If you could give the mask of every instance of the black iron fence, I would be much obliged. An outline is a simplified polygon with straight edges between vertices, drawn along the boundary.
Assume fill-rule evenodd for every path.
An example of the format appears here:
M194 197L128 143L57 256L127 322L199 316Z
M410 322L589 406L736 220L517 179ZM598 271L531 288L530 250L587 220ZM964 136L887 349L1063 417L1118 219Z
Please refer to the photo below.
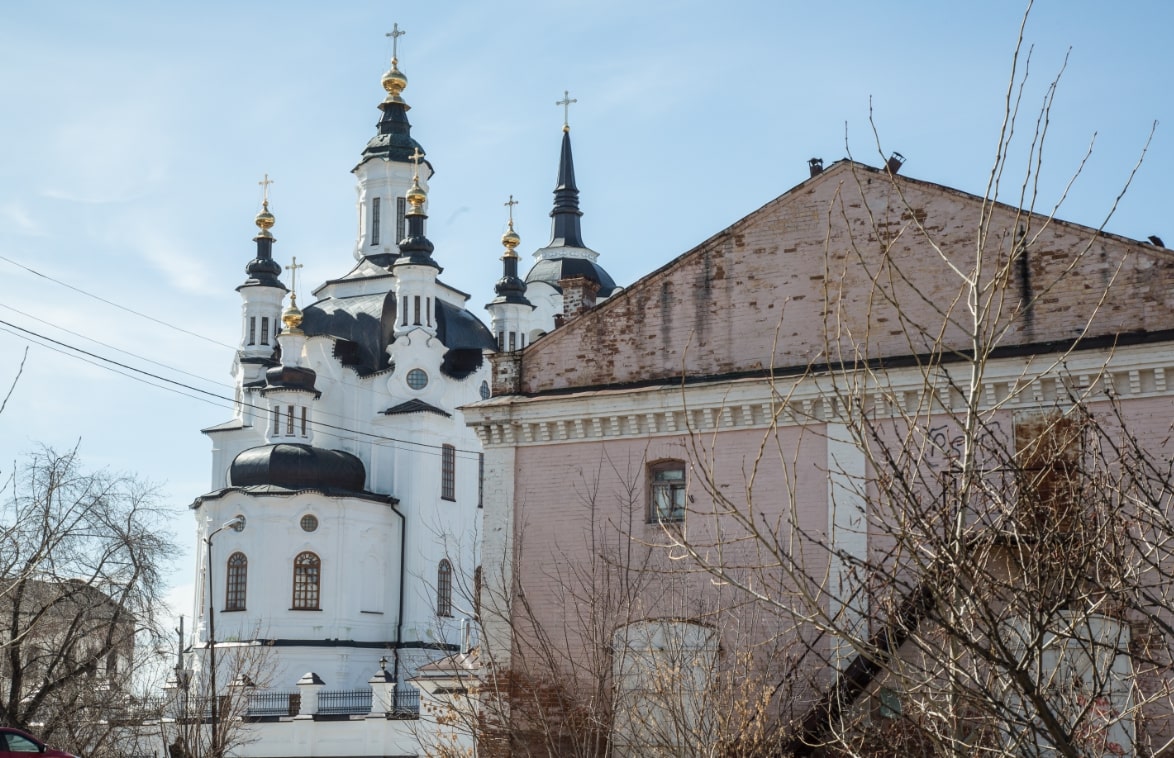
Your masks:
M391 714L403 718L419 718L419 690L413 687L405 685L399 685L395 688Z
M247 715L253 717L280 716L297 716L300 704L300 694L296 692L291 692L272 690L250 692L247 708Z
M323 690L318 693L318 706L317 713L323 715L342 715L365 714L371 712L372 700L372 693L371 688L356 690L343 690L335 691Z

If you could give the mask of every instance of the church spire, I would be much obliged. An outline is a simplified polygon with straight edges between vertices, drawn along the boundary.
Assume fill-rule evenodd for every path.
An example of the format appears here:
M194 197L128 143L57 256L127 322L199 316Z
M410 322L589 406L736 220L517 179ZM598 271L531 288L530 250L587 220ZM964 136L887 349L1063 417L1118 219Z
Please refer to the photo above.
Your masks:
M583 213L579 208L579 191L575 182L574 169L570 138L569 117L569 105L578 101L569 97L569 92L565 91L563 99L555 103L564 107L564 121L562 143L556 187L554 191L555 201L550 215L552 219L552 236L548 247L563 247L586 248L582 239L580 219Z
M418 149L410 156L415 165L412 185L405 195L409 208L405 215L407 230L405 238L399 242L400 256L393 265L397 268L410 265L431 266L439 271L440 267L431 256L434 249L433 243L426 237L424 221L428 218L423 209L427 196L419 181L419 162L424 154Z
M375 156L404 163L411 161L411 154L417 150L423 152L421 146L411 136L411 127L407 115L410 106L403 100L402 95L408 84L408 79L398 68L398 38L406 33L395 24L392 31L386 34L393 40L393 53L389 70L383 74L381 82L387 96L378 106L382 112L382 116L377 124L378 132L368 143L362 154L363 162Z
M531 305L525 296L525 283L518 277L518 262L520 258L516 251L521 239L514 229L512 214L512 207L517 204L511 194L509 200L506 205L509 209L508 228L500 240L505 248L501 258L503 265L503 274L495 286L496 298L489 304L510 303L525 305Z
M286 290L278 278L283 268L272 257L272 247L275 239L269 230L275 225L275 218L268 207L268 186L274 182L265 174L264 179L259 183L263 188L263 197L262 210L256 215L254 222L260 231L253 239L256 243L256 257L246 265L247 280L238 289L253 286L274 287Z

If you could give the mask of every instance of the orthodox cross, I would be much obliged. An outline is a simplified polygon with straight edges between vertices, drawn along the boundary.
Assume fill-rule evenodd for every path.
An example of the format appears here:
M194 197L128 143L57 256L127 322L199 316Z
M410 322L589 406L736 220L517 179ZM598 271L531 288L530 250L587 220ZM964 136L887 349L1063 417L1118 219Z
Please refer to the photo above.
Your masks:
M512 193L509 197L509 201L504 204L509 210L509 221L511 225L513 220L512 215L513 206L517 206L518 201L514 200Z
M423 158L425 154L421 152L418 146L417 146L409 157L413 162L415 167L414 170L414 179L418 179L418 172L419 160Z
M569 98L569 91L564 90L564 98L554 104L564 107L564 129L569 128L569 104L577 103L577 99L573 99Z
M398 38L406 34L406 31L398 30L398 23L394 23L392 31L385 34L385 36L391 38L393 43L393 54L392 56L393 60L397 58L397 52Z
M266 172L262 181L258 182L259 185L263 187L263 203L267 208L268 196L268 186L275 182L269 179Z
M291 289L294 297L296 300L296 280L297 270L304 267L304 265L296 263L296 255L290 264L285 267L285 270L290 271L291 275Z

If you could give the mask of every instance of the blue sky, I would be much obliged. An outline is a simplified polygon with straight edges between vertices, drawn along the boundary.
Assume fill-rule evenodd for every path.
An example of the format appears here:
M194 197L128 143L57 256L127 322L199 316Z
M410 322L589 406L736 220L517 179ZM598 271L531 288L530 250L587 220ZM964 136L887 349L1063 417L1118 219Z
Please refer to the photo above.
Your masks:
M471 294L475 311L493 296L507 196L514 194L523 252L546 243L565 89L576 99L571 118L585 239L619 283L629 284L805 179L810 156L879 163L875 123L882 153L903 152L907 175L981 194L990 171L1022 3L862 2L697 2L619 1L386 2L11 2L0 7L0 146L0 319L223 396L239 328L239 285L252 253L262 174L271 174L277 258L306 265L298 279L312 285L349 270L356 218L351 170L374 129L393 22L408 32L399 44L414 132L437 172L431 183L429 232L446 282ZM1046 146L1040 205L1050 207L1096 133L1094 153L1059 216L1098 226L1137 159L1154 120L1162 122L1142 169L1107 229L1136 238L1174 234L1169 211L1174 181L1174 64L1159 43L1174 14L1165 2L1053 1L1036 3L1025 36L1034 49L1024 105L1029 121L1071 47ZM229 418L229 407L154 388L35 344L12 402L1 418L0 474L9 474L12 460L38 443L80 447L88 464L133 472L158 482L182 542L191 543L191 499L209 489L210 443L198 430ZM27 341L0 330L0 384L13 375ZM29 273L12 261L171 325L146 320ZM186 555L178 561L176 596L183 596L192 566Z

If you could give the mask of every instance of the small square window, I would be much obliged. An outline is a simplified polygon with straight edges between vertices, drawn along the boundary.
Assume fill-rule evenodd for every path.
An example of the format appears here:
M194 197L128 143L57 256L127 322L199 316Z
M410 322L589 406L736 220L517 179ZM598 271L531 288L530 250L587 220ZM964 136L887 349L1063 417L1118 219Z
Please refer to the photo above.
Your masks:
M649 467L650 490L648 523L681 522L685 517L686 490L685 467L684 461L666 461L653 464Z

